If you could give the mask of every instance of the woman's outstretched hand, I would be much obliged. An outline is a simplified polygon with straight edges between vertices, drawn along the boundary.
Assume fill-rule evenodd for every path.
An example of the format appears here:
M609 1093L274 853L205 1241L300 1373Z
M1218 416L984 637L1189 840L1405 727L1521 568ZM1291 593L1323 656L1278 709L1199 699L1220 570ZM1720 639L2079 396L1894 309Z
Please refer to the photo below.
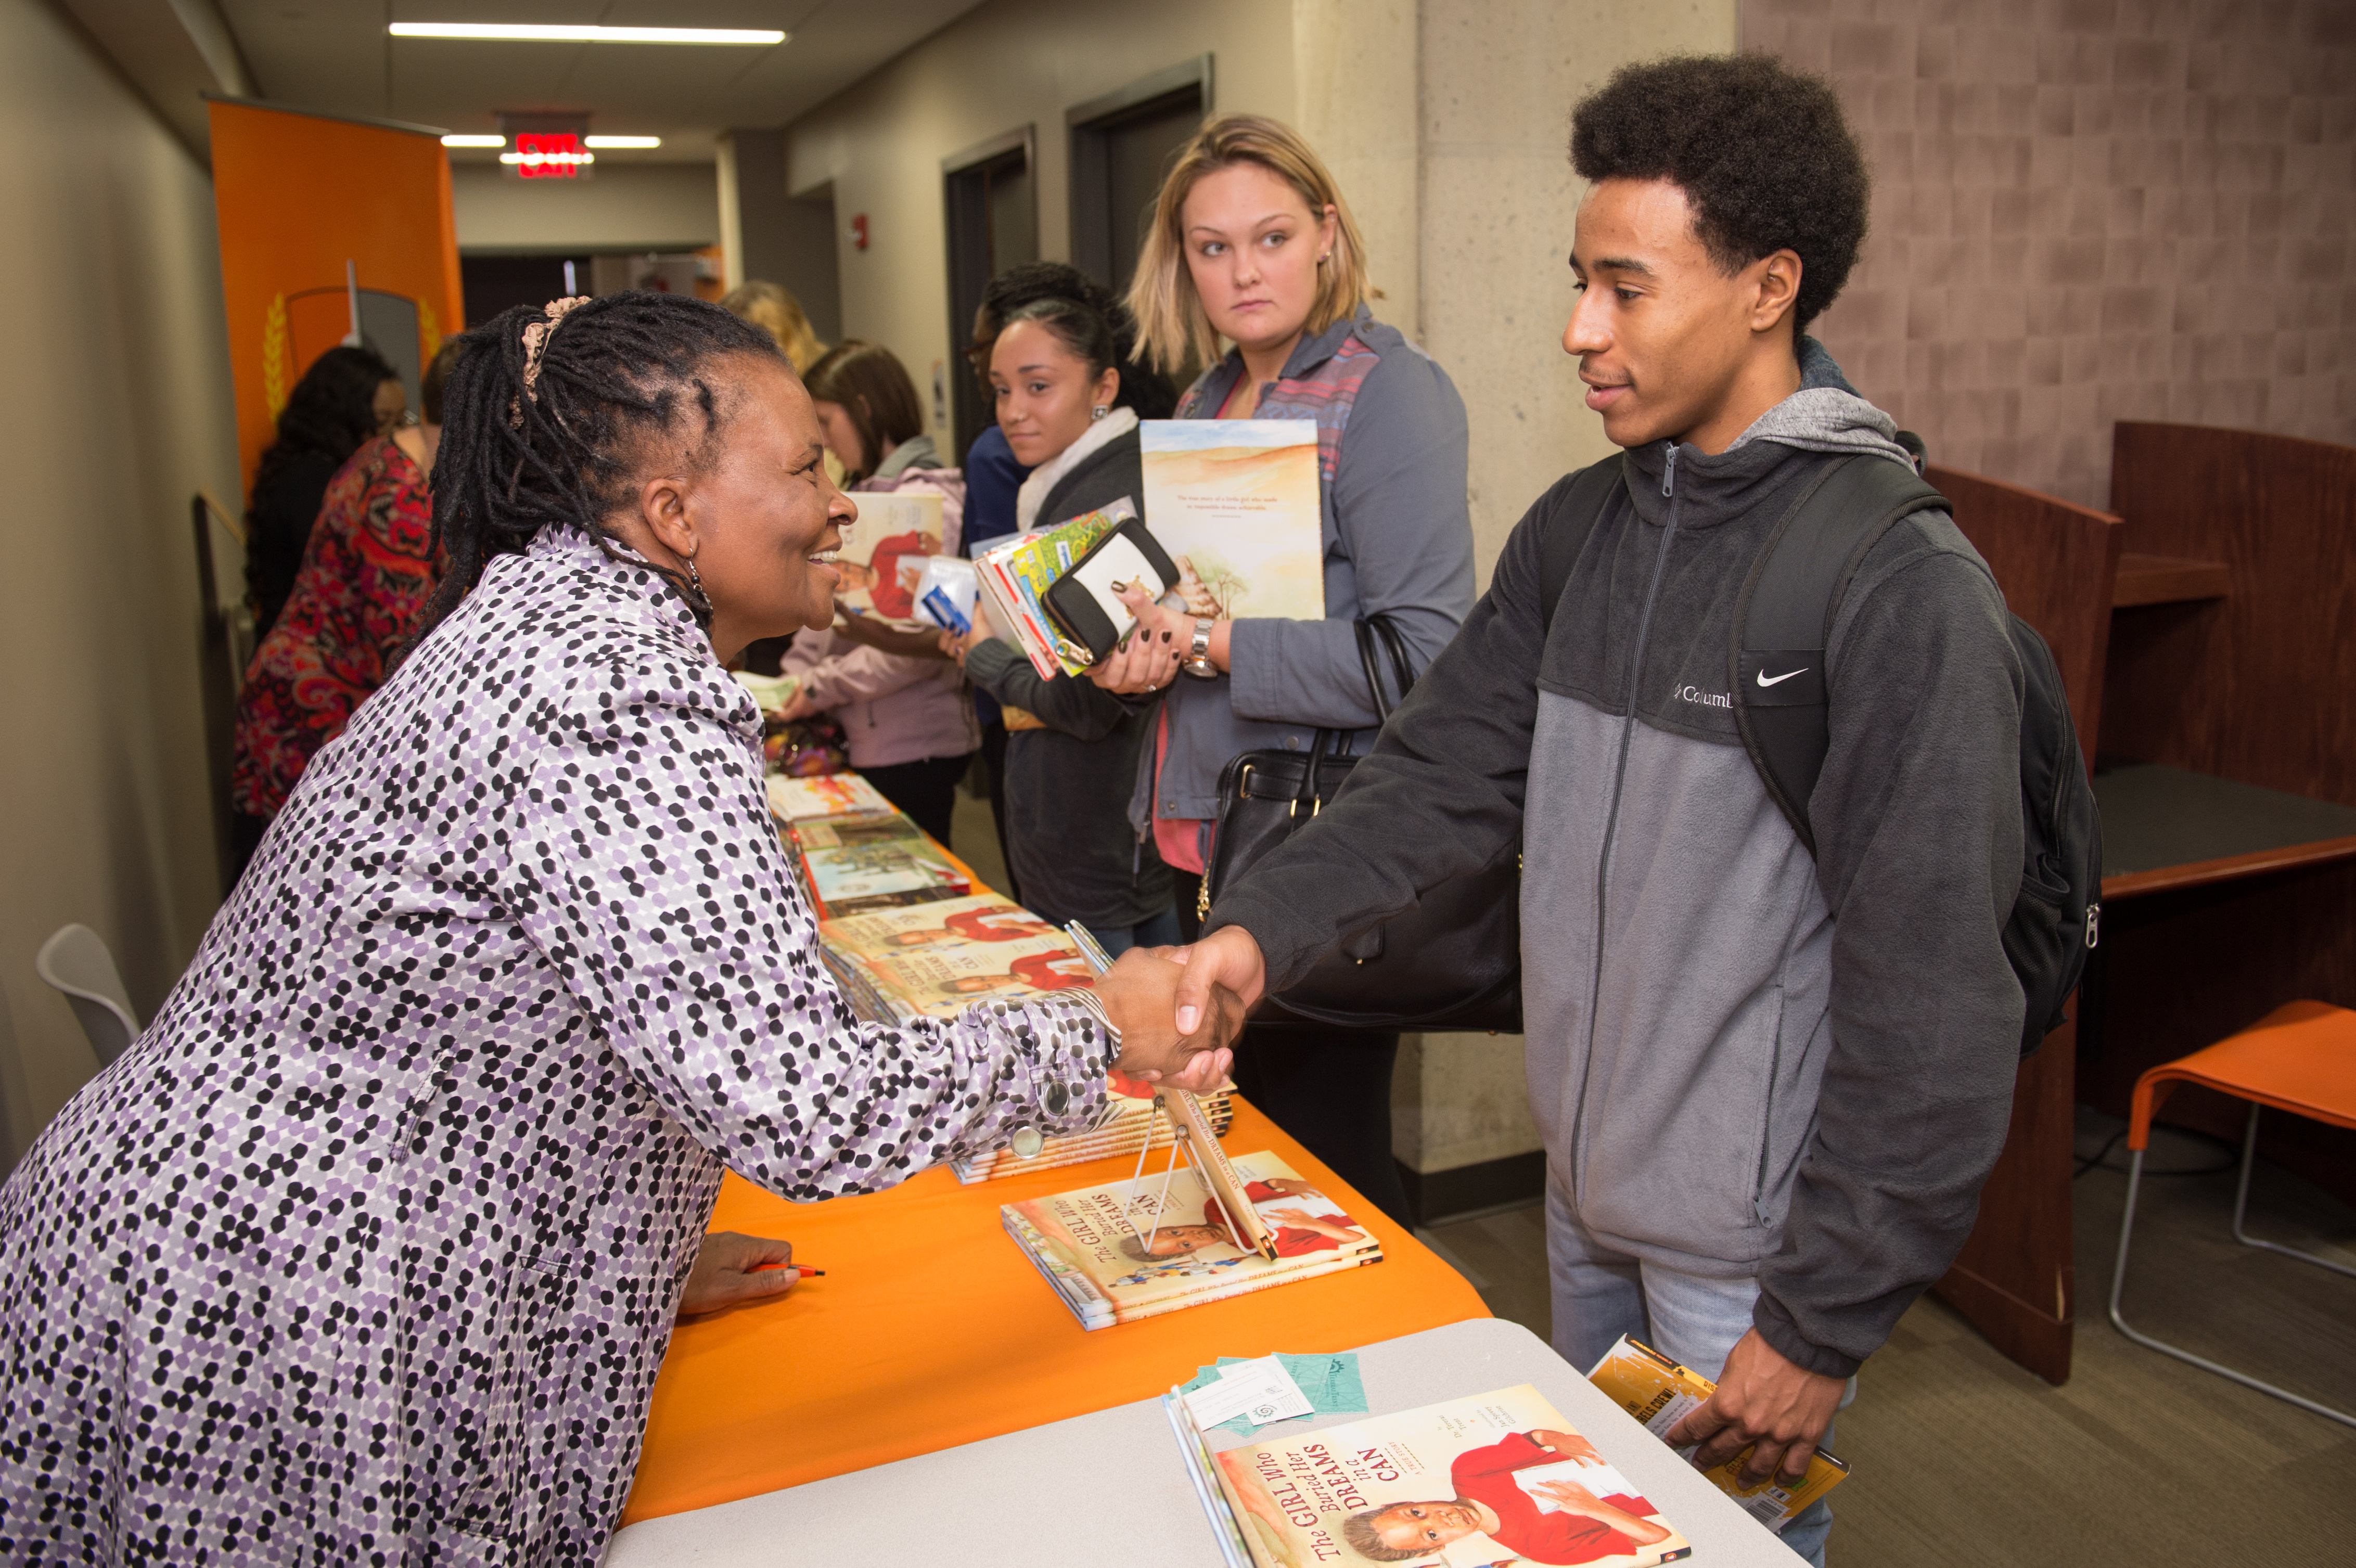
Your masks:
M1174 1027L1177 989L1183 969L1166 955L1177 950L1130 950L1096 980L1096 992L1120 1037L1121 1051L1114 1065L1130 1076L1200 1093L1212 1092L1226 1076L1232 1065L1231 1043L1243 1025L1244 1005L1231 990L1210 991L1197 1007L1194 1026L1182 1032Z

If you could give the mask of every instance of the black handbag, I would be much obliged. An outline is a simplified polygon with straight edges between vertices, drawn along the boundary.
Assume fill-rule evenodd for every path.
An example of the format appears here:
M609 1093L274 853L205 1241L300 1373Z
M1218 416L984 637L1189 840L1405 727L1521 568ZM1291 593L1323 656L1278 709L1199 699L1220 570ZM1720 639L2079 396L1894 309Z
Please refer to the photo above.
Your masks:
M1519 1032L1522 1029L1518 916L1520 858L1516 845L1484 869L1430 890L1412 908L1349 935L1300 983L1263 1003L1254 1021L1349 1027L1376 1030ZM1233 757L1221 775L1219 816L1198 909L1204 913L1259 859L1316 817L1324 800L1344 790L1357 758L1345 750L1351 732L1319 730L1308 752L1256 749ZM1402 636L1387 617L1377 615L1355 623L1360 655L1377 714L1386 721L1396 706L1385 691L1384 662L1402 701L1415 678Z

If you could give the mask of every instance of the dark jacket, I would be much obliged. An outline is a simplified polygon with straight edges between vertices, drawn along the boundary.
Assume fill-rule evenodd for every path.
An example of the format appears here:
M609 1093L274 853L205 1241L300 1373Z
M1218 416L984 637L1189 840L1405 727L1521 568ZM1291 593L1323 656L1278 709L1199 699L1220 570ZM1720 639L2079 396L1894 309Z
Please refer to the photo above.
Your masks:
M1218 901L1210 925L1242 924L1260 942L1280 990L1344 936L1411 905L1422 891L1520 850L1527 1079L1551 1173L1585 1226L1615 1248L1706 1275L1758 1278L1757 1329L1785 1357L1818 1373L1849 1375L1960 1249L2007 1127L2024 1001L1999 940L2020 879L2019 681L2000 594L1982 560L1942 513L1904 518L1867 556L1840 605L1827 650L1832 745L1810 806L1815 859L1771 801L1739 740L1727 682L1729 634L1741 582L1784 504L1833 452L1904 462L1888 417L1853 395L1819 355L1805 386L1718 456L1663 443L1623 454L1624 485L1588 540L1542 638L1539 547L1569 482L1543 496L1509 539L1488 593L1321 817Z
M1150 742L1159 705L1133 710L1082 677L1042 680L1022 653L996 639L979 645L967 659L967 673L978 687L1008 706L1030 711L1049 728L1012 730L1009 734L1005 773L1007 848L1013 875L1029 908L1057 923L1075 918L1092 928L1125 928L1141 923L1173 906L1169 869L1130 827L1127 808L1141 748ZM1085 458L1049 490L1038 515L1044 528L1142 494L1139 439L1133 430Z

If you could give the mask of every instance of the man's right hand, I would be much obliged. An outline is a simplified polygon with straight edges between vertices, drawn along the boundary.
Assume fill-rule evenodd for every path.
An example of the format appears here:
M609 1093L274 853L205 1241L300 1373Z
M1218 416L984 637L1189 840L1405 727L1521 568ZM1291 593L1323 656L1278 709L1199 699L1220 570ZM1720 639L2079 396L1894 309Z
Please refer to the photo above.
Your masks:
M1173 1029L1175 986L1185 978L1171 950L1130 950L1096 981L1095 991L1120 1038L1121 1051L1114 1065L1131 1077L1205 1094L1215 1089L1232 1067L1232 1052L1227 1049L1242 1027L1245 1007L1232 990L1218 989L1197 1008L1195 1027Z
M1209 1001L1215 984L1234 993L1246 1012L1258 1002L1266 985L1265 961L1255 939L1241 926L1226 926L1189 947L1161 950L1183 966L1176 989L1176 1027L1181 1035L1191 1035L1202 1027L1204 1019L1215 1016Z

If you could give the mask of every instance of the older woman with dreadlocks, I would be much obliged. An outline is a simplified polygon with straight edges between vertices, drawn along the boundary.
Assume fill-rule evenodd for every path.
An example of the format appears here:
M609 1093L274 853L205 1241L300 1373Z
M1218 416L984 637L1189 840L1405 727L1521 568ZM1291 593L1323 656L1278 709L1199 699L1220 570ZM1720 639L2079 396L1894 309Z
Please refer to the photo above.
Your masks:
M744 642L830 621L836 572L828 562L856 510L826 477L813 407L769 336L691 298L628 293L509 312L472 336L448 386L433 506L449 568L408 658L310 764L153 1025L58 1115L0 1194L0 1559L13 1563L197 1562L578 1563L596 1561L628 1492L656 1371L724 1167L797 1200L874 1190L955 1153L1001 1147L1016 1129L1078 1130L1100 1106L1108 1068L1205 1089L1227 1068L1226 1051L1171 1031L1177 965L1133 953L1091 990L979 1003L955 1020L861 1024L819 960L813 922L764 809L757 709L723 667Z

